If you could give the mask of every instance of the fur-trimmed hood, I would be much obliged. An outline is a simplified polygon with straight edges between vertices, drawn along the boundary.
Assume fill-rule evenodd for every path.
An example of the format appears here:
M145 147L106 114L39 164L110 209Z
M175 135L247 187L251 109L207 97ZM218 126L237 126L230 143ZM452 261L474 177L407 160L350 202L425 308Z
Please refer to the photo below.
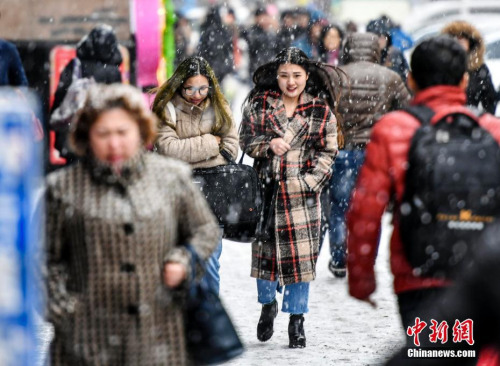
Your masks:
M468 70L476 70L480 68L480 66L484 64L485 44L482 36L478 29L471 24L467 22L463 21L455 21L450 23L443 28L442 33L450 35L454 37L460 37L467 38L470 43L470 49L468 53Z

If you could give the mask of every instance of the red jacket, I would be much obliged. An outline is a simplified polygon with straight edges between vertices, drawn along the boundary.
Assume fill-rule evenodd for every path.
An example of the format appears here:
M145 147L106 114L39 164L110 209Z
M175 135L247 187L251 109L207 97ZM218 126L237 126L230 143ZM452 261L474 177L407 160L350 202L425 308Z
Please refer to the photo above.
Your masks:
M374 125L366 152L365 161L360 173L347 216L348 236L348 255L349 291L352 296L361 299L367 299L375 290L376 286L374 268L381 228L381 218L390 198L394 197L396 201L392 222L394 227L390 243L390 257L391 269L394 276L394 290L396 294L406 291L447 285L446 281L430 278L417 277L412 274L412 269L405 258L399 232L399 221L398 210L404 190L404 181L407 164L407 156L413 134L420 127L420 123L408 113L397 111L385 115ZM425 104L436 112L432 122L438 121L440 117L452 111L471 112L464 107L466 100L465 92L458 87L450 86L436 86L425 90L417 94L411 104ZM488 114L480 117L480 125L487 130L500 142L500 120Z

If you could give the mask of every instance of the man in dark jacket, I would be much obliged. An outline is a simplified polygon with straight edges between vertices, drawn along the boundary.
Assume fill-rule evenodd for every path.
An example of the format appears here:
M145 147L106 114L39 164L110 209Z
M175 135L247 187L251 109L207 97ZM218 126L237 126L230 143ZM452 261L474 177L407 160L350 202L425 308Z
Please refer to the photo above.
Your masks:
M201 33L200 39L198 45L198 55L204 58L211 66L219 82L222 83L224 78L233 71L234 66L233 47L233 42L232 35L227 27L223 22L220 13L220 9L217 5L208 10L206 18L200 29Z
M0 86L28 86L28 82L25 73L19 54L15 45L0 38Z
M344 131L345 147L339 153L334 164L334 170L330 183L331 214L330 219L330 248L332 257L329 266L330 271L337 277L345 277L346 238L345 215L349 204L349 200L360 168L364 161L365 147L369 140L371 130L376 121L384 114L390 111L398 109L406 105L409 99L409 94L399 75L395 72L379 64L380 54L377 36L370 33L353 33L347 37L344 49L344 59L345 65L340 68L347 74L349 83L342 83L342 93L338 109Z
M241 32L241 37L248 43L249 65L249 79L251 80L258 67L268 62L272 61L278 52L277 47L277 35L271 28L271 20L270 16L265 8L259 6L254 13L255 18L255 23L249 28Z
M352 297L374 304L370 298L376 287L374 268L380 237L382 216L388 204L392 200L394 204L390 250L391 269L394 277L394 290L398 298L399 310L405 332L410 327L415 326L421 304L430 299L439 297L450 284L450 280L440 277L421 275L413 269L405 255L399 225L401 215L400 209L405 188L405 179L408 166L408 155L412 138L422 124L414 117L405 111L396 111L383 116L375 125L371 133L370 141L366 149L365 161L358 178L347 215L348 239L348 253L349 291ZM408 84L415 93L411 105L426 105L437 115L430 123L439 122L439 115L445 116L451 113L462 113L472 116L472 112L465 107L467 82L466 63L466 53L457 41L448 36L440 36L424 41L416 47L412 55ZM478 123L493 136L496 141L500 143L500 121L489 113L479 117Z
M81 78L92 78L98 83L110 84L117 83L121 83L122 79L119 67L122 62L122 57L118 45L118 41L112 27L105 25L100 25L95 28L79 42L76 48L76 55L81 64ZM60 75L59 83L55 95L52 112L59 107L72 83L76 60L72 59L68 64ZM67 159L67 163L71 163L75 160L75 156L67 150L67 137L68 131L58 131L56 134L56 147L63 157Z
M398 73L405 83L409 68L408 63L403 54L400 50L392 45L392 33L390 20L386 17L382 17L377 19L370 21L366 27L366 31L376 34L379 38L379 44L381 51L381 56L380 63L385 66L388 67Z

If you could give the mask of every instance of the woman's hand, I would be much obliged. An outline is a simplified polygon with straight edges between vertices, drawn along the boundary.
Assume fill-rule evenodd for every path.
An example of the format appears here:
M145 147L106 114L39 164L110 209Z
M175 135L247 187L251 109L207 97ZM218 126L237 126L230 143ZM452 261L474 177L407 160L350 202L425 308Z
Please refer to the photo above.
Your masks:
M222 138L219 136L214 135L214 136L216 139L219 146L221 143Z
M281 156L290 150L291 146L287 143L283 140L285 139L281 138L275 138L270 141L270 147L274 154L278 156Z
M164 276L163 280L165 285L170 288L176 288L186 279L187 271L186 267L182 263L169 262L164 265L163 277Z

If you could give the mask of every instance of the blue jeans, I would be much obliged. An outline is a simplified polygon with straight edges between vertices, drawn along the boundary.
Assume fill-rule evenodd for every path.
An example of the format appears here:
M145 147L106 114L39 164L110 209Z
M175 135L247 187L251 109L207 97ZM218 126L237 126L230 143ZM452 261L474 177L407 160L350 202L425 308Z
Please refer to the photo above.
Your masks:
M282 312L293 314L303 314L308 312L309 282L302 282L284 286L285 292L283 297ZM273 302L276 296L276 291L282 293L283 287L279 285L278 281L270 281L259 279L257 279L258 302L264 305Z
M341 150L336 158L333 169L333 174L330 183L331 214L330 217L330 250L334 267L339 268L345 268L346 256L346 223L345 217L349 204L350 198L356 182L359 171L364 161L365 153L365 149L357 149L353 150Z
M209 259L207 260L206 265L206 270L205 274L202 279L215 293L219 294L220 284L220 279L219 270L220 266L219 259L221 255L222 251L222 234L219 243Z

